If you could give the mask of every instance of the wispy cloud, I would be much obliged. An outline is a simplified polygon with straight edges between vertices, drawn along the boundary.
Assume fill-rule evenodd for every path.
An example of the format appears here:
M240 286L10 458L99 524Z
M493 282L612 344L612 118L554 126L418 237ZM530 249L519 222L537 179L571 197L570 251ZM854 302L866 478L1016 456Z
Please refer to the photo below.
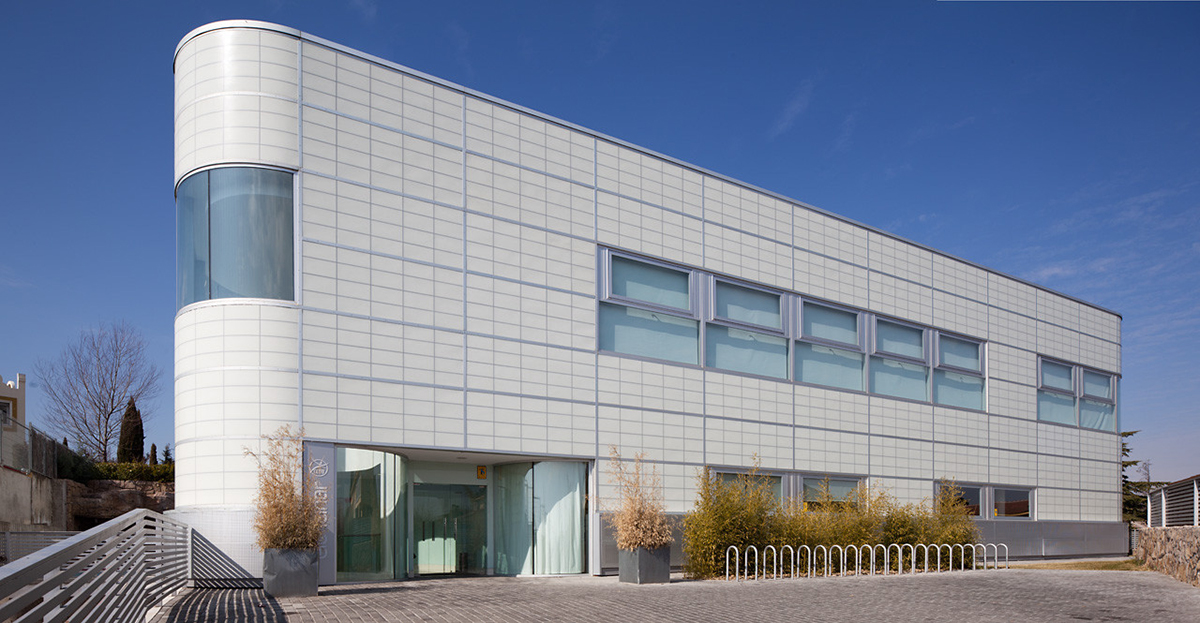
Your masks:
M366 20L371 21L376 18L378 11L378 5L376 0L349 0L349 6L360 14Z
M614 6L611 2L602 2L596 6L593 16L593 50L591 62L597 62L607 57L619 39L613 27L616 21Z
M858 112L853 112L846 116L843 120L840 133L834 142L833 149L835 152L844 153L849 151L856 126Z
M956 131L972 124L976 121L976 117L972 115L953 122L930 123L914 130L910 136L909 143L914 143L932 138L936 136Z
M7 266L0 265L0 287L7 288L23 288L30 287L32 284L20 278L19 273L15 270Z
M804 80L779 115L768 132L768 140L774 140L791 129L797 119L808 108L813 94L814 84L812 80Z
M449 22L446 27L447 33L454 49L455 58L462 67L467 78L473 77L473 67L470 61L469 52L471 35L457 22Z

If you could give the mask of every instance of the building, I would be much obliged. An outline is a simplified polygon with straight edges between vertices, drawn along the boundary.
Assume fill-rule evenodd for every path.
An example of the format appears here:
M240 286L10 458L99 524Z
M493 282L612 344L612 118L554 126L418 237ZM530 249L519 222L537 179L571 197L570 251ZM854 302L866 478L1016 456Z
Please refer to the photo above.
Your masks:
M1147 514L1146 523L1150 527L1200 526L1200 474L1191 477L1166 484L1147 493Z
M642 452L661 469L669 511L689 509L699 468L744 472L757 457L782 496L800 496L826 478L835 492L864 480L907 502L928 498L942 479L957 480L978 509L985 539L1009 543L1014 555L1122 553L1128 540L1120 516L1120 447L1117 424L1121 318L1109 311L676 160L309 35L273 24L232 20L189 32L175 52L175 153L179 265L175 384L178 515L253 575L261 564L249 528L256 473L242 451L284 424L304 426L311 469L320 477L331 521L321 564L323 583L445 573L598 573L615 565L615 552L593 501L611 493L604 465L612 444L626 457Z

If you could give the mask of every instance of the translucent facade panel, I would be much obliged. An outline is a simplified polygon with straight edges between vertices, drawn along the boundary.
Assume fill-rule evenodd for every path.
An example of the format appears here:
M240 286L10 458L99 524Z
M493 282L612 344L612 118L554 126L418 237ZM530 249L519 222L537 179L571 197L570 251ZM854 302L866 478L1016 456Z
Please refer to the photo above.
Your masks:
M936 403L949 406L979 410L984 410L984 380L979 377L939 369L934 371L933 380L933 398Z
M611 286L613 295L657 305L685 310L690 310L690 273L615 256L611 259Z
M801 342L795 344L795 379L801 382L860 391L863 391L863 374L864 354L857 352Z
M981 371L980 344L943 335L938 337L939 351L939 364L974 371Z
M502 575L532 574L533 558L532 554L533 534L533 483L532 462L496 466L494 470L495 530L495 572Z
M870 371L870 391L878 394L922 401L928 401L928 367L876 357L872 357Z
M716 317L751 324L778 329L782 328L781 298L779 294L738 286L718 281L715 287L715 308L714 313Z
M1030 491L1026 490L1002 489L998 488L993 490L994 503L993 508L993 517L1030 518Z
M1115 409L1113 404L1099 402L1085 399L1080 401L1079 412L1080 426L1093 429L1108 431L1115 431L1116 426Z
M534 523L534 574L572 574L585 572L585 505L587 464L580 462L567 462L547 461L533 464L534 491L532 515Z
M585 572L586 463L546 461L497 466L495 487L496 512L495 516L496 572L505 575L530 574L572 574Z
M706 331L706 365L716 368L778 378L787 378L788 357L788 347L786 338L712 324L708 324Z
M1038 420L1071 425L1076 425L1075 402L1074 397L1045 391L1038 391Z
M876 326L875 350L917 359L924 359L923 338L923 333L922 329L897 324L881 320L877 320Z
M337 476L337 532L336 539L337 581L389 580L407 576L406 529L407 506L404 491L406 479L404 458L389 453L351 448L336 448Z
M1073 369L1070 365L1065 365L1043 360L1041 363L1041 383L1043 386L1062 390L1074 393L1073 376Z
M1085 370L1083 373L1083 386L1084 394L1090 396L1107 399L1112 399L1112 387L1110 375L1097 373Z
M211 298L248 297L293 300L294 283L292 174L280 171L250 168L225 168L210 171L209 196L210 204Z
M190 177L183 181L177 190L177 309L208 298L209 280L208 176L205 172Z
M805 302L802 308L802 332L804 336L837 342L852 345L859 345L858 317L856 313L827 307Z
M599 349L608 351L698 365L699 337L698 322L666 314L611 304L601 304L599 316Z

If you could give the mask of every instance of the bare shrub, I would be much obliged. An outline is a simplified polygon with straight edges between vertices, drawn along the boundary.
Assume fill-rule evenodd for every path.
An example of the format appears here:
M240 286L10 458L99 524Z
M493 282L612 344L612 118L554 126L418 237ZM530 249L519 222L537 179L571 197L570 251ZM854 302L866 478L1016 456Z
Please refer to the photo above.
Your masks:
M644 453L638 453L631 463L622 461L616 446L610 446L610 464L611 476L618 486L618 503L612 514L611 523L614 528L618 549L633 551L640 547L654 549L670 545L673 540L662 500L661 479L655 466L647 470L644 461Z
M259 489L253 526L257 536L257 544L262 549L315 549L319 544L325 525L325 517L318 507L314 492L314 483L307 470L303 469L303 430L294 433L289 426L282 426L274 434L263 437L266 447L258 454L246 447L243 452L255 460L259 471Z

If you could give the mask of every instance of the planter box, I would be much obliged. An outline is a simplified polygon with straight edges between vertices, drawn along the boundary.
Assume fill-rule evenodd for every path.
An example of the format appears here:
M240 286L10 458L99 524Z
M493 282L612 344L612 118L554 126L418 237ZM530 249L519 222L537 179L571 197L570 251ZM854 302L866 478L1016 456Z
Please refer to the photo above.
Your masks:
M619 581L625 583L645 584L650 583L668 583L670 579L670 547L662 547L655 549L639 548L635 550L619 550Z
M317 573L318 555L317 550L272 549L264 550L263 579L263 586L266 593L274 597L300 597L317 595L318 577Z

